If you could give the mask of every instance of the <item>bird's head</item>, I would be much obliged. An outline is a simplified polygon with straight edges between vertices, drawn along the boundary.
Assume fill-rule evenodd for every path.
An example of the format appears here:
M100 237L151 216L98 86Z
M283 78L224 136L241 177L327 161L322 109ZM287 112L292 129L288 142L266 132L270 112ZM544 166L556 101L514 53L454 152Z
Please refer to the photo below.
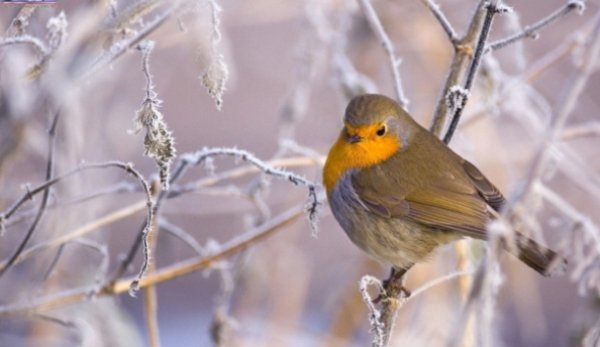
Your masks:
M400 105L393 100L382 95L367 94L353 98L347 107L344 118L344 126L337 141L331 149L325 166L324 177L326 187L330 191L343 173L350 169L363 168L378 164L388 159L398 152L406 148L414 133L418 130L418 126Z
M413 133L416 124L412 119L400 105L392 99L382 95L374 94L368 94L354 97L348 105L345 112L343 134L346 140L350 144L362 143L363 146L374 146L386 144L391 145L395 140L402 147L407 145Z

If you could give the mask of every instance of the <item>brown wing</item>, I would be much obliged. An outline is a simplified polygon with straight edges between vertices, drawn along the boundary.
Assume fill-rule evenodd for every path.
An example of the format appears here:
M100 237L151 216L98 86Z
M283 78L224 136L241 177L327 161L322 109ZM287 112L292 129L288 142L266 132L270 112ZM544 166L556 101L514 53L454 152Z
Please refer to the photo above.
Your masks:
M426 187L421 187L400 195L398 191L389 191L385 192L362 186L353 180L353 187L357 195L368 209L382 217L403 219L426 225L435 229L457 232L464 235L480 239L486 238L485 229L489 216L487 210L487 204L478 193L476 189L470 184L466 185L459 181L446 179Z
M505 203L505 199L501 192L471 163L465 160L463 163L463 167L467 175L471 180L473 184L476 188L479 194L494 210L499 211Z
M407 195L405 199L410 206L407 218L416 222L444 230L451 230L468 236L482 239L485 238L486 225L489 219L487 211L486 203L476 195L435 187L429 187L417 190Z

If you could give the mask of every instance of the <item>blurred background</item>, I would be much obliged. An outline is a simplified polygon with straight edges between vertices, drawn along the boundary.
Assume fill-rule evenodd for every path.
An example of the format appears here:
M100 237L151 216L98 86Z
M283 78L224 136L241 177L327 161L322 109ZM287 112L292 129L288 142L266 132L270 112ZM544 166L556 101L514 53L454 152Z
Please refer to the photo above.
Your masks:
M272 160L314 182L320 182L323 159L339 132L344 109L351 94L370 91L395 96L388 59L356 2L339 0L289 1L103 1L59 0L55 6L38 6L29 13L20 5L0 5L0 26L5 33L0 50L0 135L0 210L3 214L29 189L45 181L48 151L48 128L58 109L60 114L55 137L54 174L66 173L82 164L115 160L130 163L149 180L157 179L156 160L144 155L144 129L136 134L134 119L147 95L141 52L135 48L143 39L155 42L149 64L162 115L174 138L178 157L209 147L234 147L248 151L265 161ZM547 138L548 129L569 99L600 13L600 1L587 1L584 14L570 13L541 31L537 40L527 38L485 57L463 120L450 147L478 166L515 204L532 236L571 259L567 275L544 279L508 255L501 258L501 281L491 309L493 327L490 331L493 346L579 346L597 323L600 311L596 270L600 248L597 232L599 198L598 124L600 79L596 60L558 138ZM321 206L316 236L304 217L211 267L157 284L157 327L162 346L370 346L368 314L357 286L363 274L386 278L389 268L373 261L354 247L333 218L326 203ZM81 239L38 252L0 274L0 346L149 346L142 290L133 298L127 294L88 296L77 302L10 315L11 308L36 303L71 290L103 285L129 250L145 221L144 208L87 232ZM248 164L231 158L215 158L213 167L192 167L171 188L216 177L216 185L197 187L162 203L153 262L158 269L198 256L182 234L193 238L204 254L218 252L229 241L291 208L302 209L306 202L307 188L252 172L225 180L218 175ZM412 116L425 127L429 127L455 51L432 13L420 1L372 1L401 61L399 69ZM79 172L51 187L48 207L26 248L60 237L145 198L136 181L123 171L109 168ZM468 284L463 278L447 281L408 301L399 311L392 346L444 346L460 314ZM484 256L485 244L467 241L460 247L446 246L410 271L407 286L414 290L459 268L475 268ZM505 1L515 12L495 19L491 41L512 35L566 4L563 0ZM3 263L13 254L31 225L43 195L37 194L6 221L0 247ZM478 2L470 0L439 0L440 6L460 36L465 30ZM552 159L533 175L561 200L552 204L535 190L525 197L519 195L542 148L546 148ZM221 110L203 85L203 76L219 99L219 83L224 83ZM10 41L10 37L37 37L48 51L40 51L35 43ZM139 251L124 277L136 275L143 258ZM28 25L12 21L28 14ZM466 337L464 345L482 345ZM157 26L146 35L143 31L155 22ZM140 37L129 49L125 44Z

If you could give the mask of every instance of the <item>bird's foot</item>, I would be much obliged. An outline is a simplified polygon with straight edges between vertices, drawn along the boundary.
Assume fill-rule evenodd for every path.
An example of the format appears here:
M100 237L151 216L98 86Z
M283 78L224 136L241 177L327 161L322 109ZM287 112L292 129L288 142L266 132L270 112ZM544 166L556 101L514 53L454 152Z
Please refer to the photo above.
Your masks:
M400 297L406 299L411 296L411 291L407 289L404 285L401 277L391 277L388 279L383 281L383 291L372 301L374 304L378 304L386 299L391 298L396 298Z

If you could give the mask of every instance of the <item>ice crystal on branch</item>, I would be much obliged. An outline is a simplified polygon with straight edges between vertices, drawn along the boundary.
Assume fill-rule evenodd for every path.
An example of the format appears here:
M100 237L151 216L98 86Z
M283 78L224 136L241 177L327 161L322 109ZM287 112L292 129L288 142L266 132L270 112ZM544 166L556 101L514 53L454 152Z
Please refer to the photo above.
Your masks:
M146 135L144 141L145 155L155 160L159 169L159 175L160 181L164 189L168 189L170 167L173 159L177 153L174 144L174 138L166 123L162 114L159 110L162 101L158 99L154 87L153 81L149 69L149 57L154 45L150 40L139 45L138 49L142 51L143 59L143 71L146 78L146 97L142 103L141 107L137 112L134 118L134 132L137 133L142 129L146 129Z

